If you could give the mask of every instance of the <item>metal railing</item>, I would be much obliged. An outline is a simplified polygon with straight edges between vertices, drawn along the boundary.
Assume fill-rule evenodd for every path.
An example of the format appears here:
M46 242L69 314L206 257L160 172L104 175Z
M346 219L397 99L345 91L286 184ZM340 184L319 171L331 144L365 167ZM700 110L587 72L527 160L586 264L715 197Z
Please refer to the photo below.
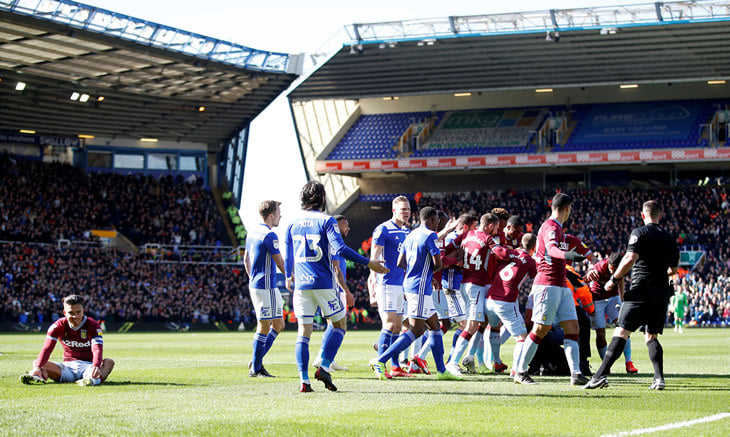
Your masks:
M591 29L598 29L603 34L615 33L617 27L685 22L718 21L730 21L730 1L686 1L662 2L628 5L512 13L488 15L454 16L439 18L356 24L345 26L349 40L346 44L353 45L365 43L393 42L407 40L420 40L418 44L431 45L435 42L435 38L545 32Z
M287 74L290 58L289 54L264 51L183 30L68 0L0 0L0 9L20 14L64 24L75 28L105 34L167 50L178 52L204 59L230 64L248 69Z

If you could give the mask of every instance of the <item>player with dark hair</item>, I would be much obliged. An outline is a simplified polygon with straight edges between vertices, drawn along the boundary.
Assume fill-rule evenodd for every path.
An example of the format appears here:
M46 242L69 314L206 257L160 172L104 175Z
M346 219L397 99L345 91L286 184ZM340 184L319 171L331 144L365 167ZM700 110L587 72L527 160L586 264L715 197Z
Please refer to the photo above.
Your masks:
M534 278L537 273L537 267L532 257L534 253L537 239L534 234L528 233L521 236L520 248L516 250L509 250L503 255L501 251L495 252L495 256L501 259L500 267L489 289L486 307L486 312L490 326L498 326L503 323L507 330L517 340L513 353L513 369L520 355L527 333L524 320L519 311L517 300L521 283L528 277ZM490 344L493 356L499 360L499 350L501 345L498 332L495 338L490 338Z
M592 317L593 321L593 328L596 334L595 345L601 359L605 356L607 346L606 335L606 327L607 319L612 324L616 324L622 301L621 297L624 293L624 282L620 281L608 290L604 289L605 284L615 272L621 260L621 253L615 252L608 257L592 266L586 273L585 277L590 283L589 285L594 296L595 313ZM631 359L631 341L628 337L624 349L626 373L633 374L638 372Z
M309 341L311 336L314 316L318 307L324 317L332 321L333 329L330 335L322 340L325 352L323 360L314 377L323 382L327 389L333 391L337 390L332 381L329 368L343 340L347 326L345 312L333 279L332 253L354 262L365 265L376 272L385 273L389 270L379 262L365 258L344 244L336 219L321 212L326 204L326 193L323 185L317 181L310 181L304 185L300 194L302 209L302 215L291 222L286 232L285 247L285 269L288 289L293 292L293 302L295 314L298 321L298 334L295 353L301 383L300 392L313 392L308 374L309 356Z
M566 285L566 261L583 261L585 257L577 252L575 248L568 250L568 245L563 228L571 213L572 197L563 193L557 193L552 200L550 218L541 225L537 239L536 259L538 272L531 291L534 299L534 304L532 317L533 327L526 340L516 367L515 382L523 384L536 384L527 373L528 367L541 341L550 330L554 322L559 322L564 331L564 350L571 372L571 384L576 385L583 384L588 381L581 373L579 367L579 330L572 292Z
M249 277L249 291L256 314L257 320L257 327L253 343L253 356L249 368L249 377L273 377L262 365L263 358L271 347L278 334L285 326L283 318L283 301L279 290L274 286L277 266L283 274L284 270L284 262L279 249L279 241L277 236L271 229L278 226L281 218L280 207L281 202L266 200L259 205L259 213L262 219L261 223L249 230L246 240L246 250L244 260L244 265Z
M675 240L664 230L658 224L661 217L661 207L654 199L643 203L641 215L645 225L634 229L631 233L627 250L620 263L603 288L609 291L631 271L630 289L624 294L624 302L619 313L618 323L601 365L592 378L583 388L590 389L600 388L608 385L607 375L612 365L620 355L630 334L644 326L646 343L654 371L654 379L649 389L661 390L665 388L663 369L663 349L658 340L658 335L662 333L672 288L669 282L669 276L676 274L679 260L679 251Z
M58 382L74 382L82 386L98 385L107 379L114 366L114 361L108 358L103 358L103 347L102 330L98 322L84 315L84 298L78 295L69 295L63 299L63 312L65 317L59 319L48 328L45 342L30 372L20 376L20 381L25 384L39 384L44 383L49 379ZM63 362L53 362L49 360L55 346L60 341L63 347Z
M392 200L392 218L376 227L373 232L372 241L371 260L382 260L390 271L386 274L378 275L371 273L368 279L368 285L371 295L371 304L378 307L378 311L382 322L382 327L378 338L377 347L379 354L383 353L398 336L402 329L402 324L405 307L403 284L404 272L397 264L400 249L410 230L408 225L411 213L410 204L406 196L398 196ZM407 377L411 375L400 367L399 358L395 356L393 360L390 375L397 377Z
M462 294L468 296L467 308L468 312L466 329L462 332L446 365L450 372L458 375L462 374L458 364L469 345L469 341L479 328L480 324L485 321L484 308L486 296L486 287L488 279L487 266L490 254L490 250L495 243L493 237L498 234L499 219L495 214L487 213L481 216L479 229L460 235L444 249L448 256L457 248L463 249L463 280L461 286Z
M407 313L409 320L409 329L405 331L382 353L369 363L379 379L389 379L386 373L386 362L408 348L413 341L425 332L427 326L429 330L429 341L438 373L437 379L454 380L462 379L458 375L446 370L443 360L444 351L442 335L432 297L432 287L433 273L441 268L440 250L436 246L437 236L435 232L439 221L437 210L431 207L423 207L420 212L421 225L409 234L402 246L398 260L398 265L406 271L403 287L408 296L407 303Z
M335 277L335 282L338 286L338 290L341 302L343 306L346 310L354 306L354 297L347 286L346 281L347 264L345 259L336 255L332 256L333 269ZM350 230L349 222L344 215L339 214L334 216L343 237L347 236ZM313 362L313 367L319 368L324 358L324 343L322 343L318 356ZM337 371L348 371L347 367L341 365L333 361L330 365L331 369ZM331 333L333 326L331 320L327 320L327 327L322 338L328 337Z

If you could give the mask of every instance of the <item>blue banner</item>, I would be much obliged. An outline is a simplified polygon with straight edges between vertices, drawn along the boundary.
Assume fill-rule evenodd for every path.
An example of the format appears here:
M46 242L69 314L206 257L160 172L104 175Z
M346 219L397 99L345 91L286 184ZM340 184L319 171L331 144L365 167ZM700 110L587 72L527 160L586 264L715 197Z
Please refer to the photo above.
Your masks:
M703 102L647 102L645 103L629 103L594 105L589 109L578 129L573 134L572 142L577 144L595 142L617 142L659 140L685 140L690 134L692 128L696 122Z

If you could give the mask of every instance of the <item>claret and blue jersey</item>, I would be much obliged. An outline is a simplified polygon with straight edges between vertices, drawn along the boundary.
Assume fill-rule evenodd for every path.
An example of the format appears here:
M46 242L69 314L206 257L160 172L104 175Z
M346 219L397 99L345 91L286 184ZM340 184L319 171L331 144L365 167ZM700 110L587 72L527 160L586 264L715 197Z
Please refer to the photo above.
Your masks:
M432 295L433 263L432 256L440 256L440 251L436 243L438 238L435 232L430 230L424 226L420 226L409 234L406 238L402 246L402 251L405 255L407 263L407 268L403 284L403 288L405 292L427 295Z
M262 289L267 290L273 288L275 282L276 266L272 256L280 253L278 237L271 229L270 227L263 223L260 223L248 232L246 240L246 250L251 262L251 268L250 287L256 289Z
M383 247L383 257L386 267L390 269L388 273L377 276L377 282L382 284L399 286L403 284L404 271L396 265L402 245L410 231L407 227L398 226L393 220L389 220L376 227L373 233L373 239L372 243Z
M286 248L285 257L286 277L294 277L295 288L302 290L311 290L330 289L334 288L333 275L331 264L334 255L362 264L367 265L369 260L345 245L335 218L318 211L307 210L302 212L301 216L291 222L287 230L285 244Z

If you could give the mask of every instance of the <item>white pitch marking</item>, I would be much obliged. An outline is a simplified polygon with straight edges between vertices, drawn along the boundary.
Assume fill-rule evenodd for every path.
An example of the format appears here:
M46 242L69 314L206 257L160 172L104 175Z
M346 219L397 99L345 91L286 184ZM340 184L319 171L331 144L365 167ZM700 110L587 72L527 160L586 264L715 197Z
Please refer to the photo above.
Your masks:
M657 432L675 429L719 420L730 417L730 413L720 413L702 418L669 424L651 428L638 429L630 431L621 432L616 434L608 434L601 437L621 437L631 435L637 435Z

